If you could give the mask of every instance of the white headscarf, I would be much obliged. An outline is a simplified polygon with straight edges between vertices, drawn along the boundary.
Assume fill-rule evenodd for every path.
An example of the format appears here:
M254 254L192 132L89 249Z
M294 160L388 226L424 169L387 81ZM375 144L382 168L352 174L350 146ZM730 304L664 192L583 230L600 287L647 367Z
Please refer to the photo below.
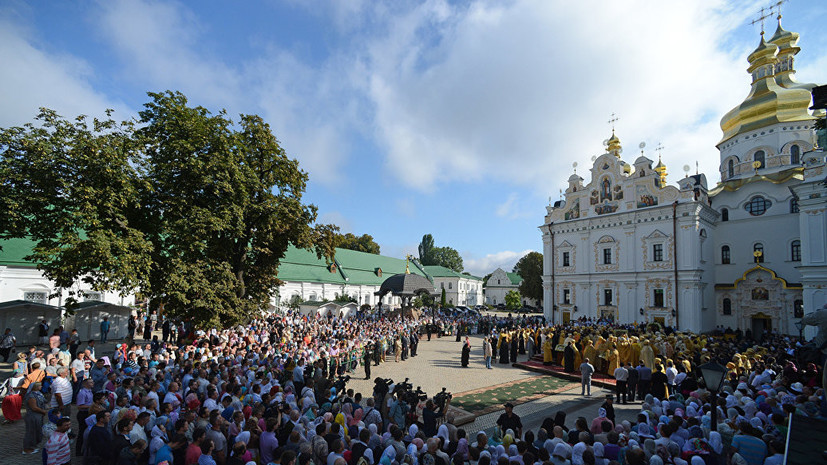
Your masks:
M711 431L709 434L709 442L708 440L710 446L716 454L720 454L722 451L722 439L720 433L716 431Z

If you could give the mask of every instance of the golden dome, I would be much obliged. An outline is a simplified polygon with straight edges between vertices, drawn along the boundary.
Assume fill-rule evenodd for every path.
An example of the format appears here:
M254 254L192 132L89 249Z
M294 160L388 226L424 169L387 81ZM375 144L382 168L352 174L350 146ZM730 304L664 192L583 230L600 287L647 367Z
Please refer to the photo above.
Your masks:
M666 183L667 169L666 165L662 161L661 157L659 155L659 163L655 166L654 171L658 174L660 178L661 186L662 188Z
M620 159L620 153L622 150L621 144L619 138L615 134L613 129L612 135L610 139L608 139L608 152L613 154Z
M775 79L780 86L791 89L796 88L805 89L809 92L817 85L810 83L800 83L795 80L794 58L801 49L798 45L799 33L784 30L781 25L781 18L779 14L778 19L778 26L770 41L779 47L777 58L776 72Z
M808 109L811 101L811 95L808 90L799 88L784 88L775 81L775 68L779 46L772 42L766 42L762 36L759 45L748 57L749 66L747 70L752 76L753 80L750 92L743 102L728 112L721 120L721 127L724 133L721 143L739 134L782 122L804 121L812 119ZM784 41L784 36L782 31L781 36Z

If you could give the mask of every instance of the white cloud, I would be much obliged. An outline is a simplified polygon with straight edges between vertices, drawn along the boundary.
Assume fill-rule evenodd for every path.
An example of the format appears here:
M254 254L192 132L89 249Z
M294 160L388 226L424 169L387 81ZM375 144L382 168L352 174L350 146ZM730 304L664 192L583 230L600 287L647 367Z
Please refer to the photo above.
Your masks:
M127 119L130 113L121 102L113 101L95 90L91 83L94 73L89 63L76 57L52 52L39 44L37 38L0 14L0 98L0 127L18 126L32 121L40 107L50 108L70 120L80 114L102 117L106 108L116 109L115 119Z
M529 249L521 252L509 251L503 251L486 255L485 257L477 258L470 257L466 254L463 258L464 270L476 276L482 277L499 267L507 271L511 271L519 259L533 250Z
M664 2L553 2L531 0L508 2L476 2L468 6L448 6L442 1L430 1L388 19L388 33L369 43L370 95L375 105L377 136L386 149L388 169L402 182L422 190L446 181L495 179L528 186L542 193L554 192L564 183L573 160L587 166L590 156L602 153L601 141L610 134L609 113L618 112L617 132L626 147L626 158L636 159L638 142L647 141L652 149L660 140L666 148L662 154L674 176L682 176L681 165L698 161L713 183L717 179L718 153L714 146L721 136L717 120L749 92L745 58L753 44L732 47L732 34L744 24L756 1ZM430 172L432 176L412 177L404 175L414 170Z
M290 157L299 159L302 169L311 173L313 181L331 185L341 180L341 169L350 149L345 133L350 125L360 125L347 95L351 81L345 77L355 68L343 69L343 63L334 59L318 68L313 68L289 52L273 47L268 48L256 59L236 64L229 63L233 57L216 56L201 42L206 36L220 33L201 22L195 12L178 3L121 0L102 3L100 22L103 38L112 44L124 65L123 76L153 90L173 89L183 92L193 103L205 106L215 111L225 107L235 120L239 113L258 113L268 122Z

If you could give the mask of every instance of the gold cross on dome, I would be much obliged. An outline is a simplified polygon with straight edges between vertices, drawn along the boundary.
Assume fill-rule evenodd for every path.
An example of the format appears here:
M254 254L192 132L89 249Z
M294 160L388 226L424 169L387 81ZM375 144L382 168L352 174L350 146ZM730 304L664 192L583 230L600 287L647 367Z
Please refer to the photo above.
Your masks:
M770 6L770 10L775 9L777 10L777 18L781 20L782 15L781 12L781 8L782 4L789 0L778 0L771 8Z
M768 9L763 7L759 11L759 17L749 23L753 25L760 23L761 27L761 34L763 37L764 31L764 20L768 18L772 15L772 7Z
M619 117L616 116L614 112L611 115L611 119L607 122L612 125L612 129L613 133L615 129L615 125L614 123L619 120Z
M655 150L658 154L659 158L660 157L663 150L664 150L664 146L660 143L658 143L658 145L655 149Z

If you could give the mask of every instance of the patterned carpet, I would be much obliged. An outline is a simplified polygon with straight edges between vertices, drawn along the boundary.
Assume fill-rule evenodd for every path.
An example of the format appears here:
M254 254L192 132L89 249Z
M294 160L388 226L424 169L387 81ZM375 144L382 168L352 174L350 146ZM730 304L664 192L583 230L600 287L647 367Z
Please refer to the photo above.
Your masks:
M568 381L550 376L537 376L529 379L516 381L458 394L453 397L451 404L476 415L484 414L502 408L504 403L510 402L516 405L571 388L572 384Z

